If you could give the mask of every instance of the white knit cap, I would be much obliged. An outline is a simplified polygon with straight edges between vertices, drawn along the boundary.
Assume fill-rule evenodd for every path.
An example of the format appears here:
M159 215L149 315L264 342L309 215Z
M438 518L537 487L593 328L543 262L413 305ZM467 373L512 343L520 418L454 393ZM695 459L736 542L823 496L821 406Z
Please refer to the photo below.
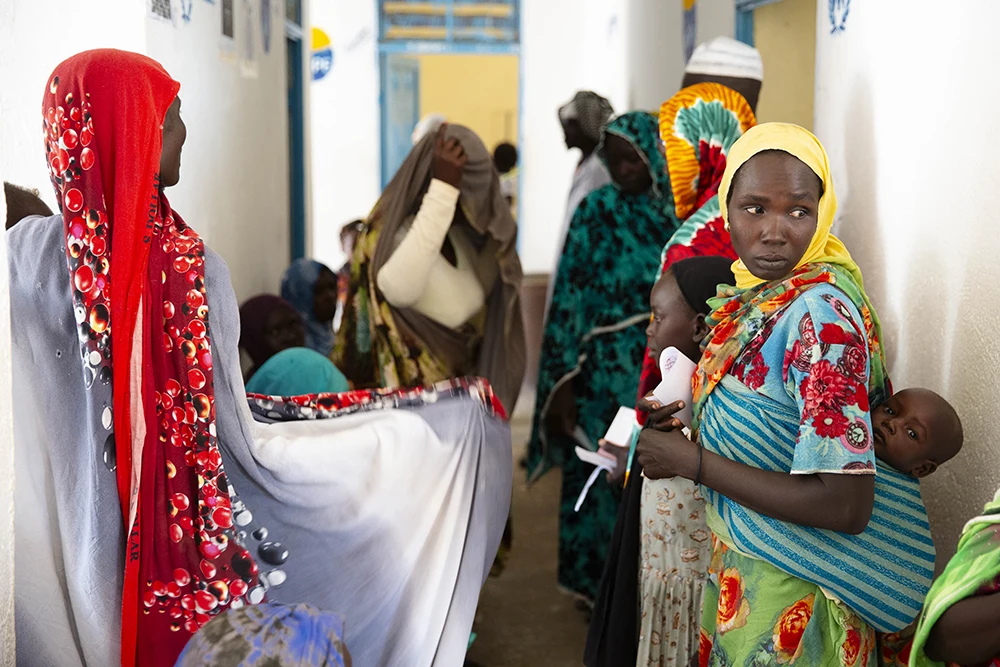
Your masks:
M763 62L757 49L728 37L717 37L701 44L696 48L686 66L685 73L750 79L763 81Z

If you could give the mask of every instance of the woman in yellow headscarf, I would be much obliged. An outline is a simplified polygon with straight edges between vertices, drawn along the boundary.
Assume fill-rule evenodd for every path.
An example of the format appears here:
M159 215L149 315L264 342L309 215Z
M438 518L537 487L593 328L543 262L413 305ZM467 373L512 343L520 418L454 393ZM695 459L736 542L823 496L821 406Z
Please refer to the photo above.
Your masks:
M830 233L837 205L825 149L811 133L795 125L763 124L747 131L732 147L718 196L738 258L733 266L737 287L723 289L708 320L713 329L703 346L704 354L692 381L697 446L675 431L644 430L637 451L646 476L655 479L676 474L701 484L715 544L699 651L702 665L864 665L875 660L875 631L910 622L921 605L901 582L906 568L925 565L921 544L904 544L908 558L882 564L882 582L869 580L855 563L849 573L839 568L860 553L867 559L878 543L865 531L870 519L882 528L883 510L875 501L873 435L869 405L881 402L889 391L875 315L864 294L861 273L842 243ZM913 520L915 534L925 529L926 516L915 510ZM900 494L920 493L900 482ZM861 565L873 570L877 555Z

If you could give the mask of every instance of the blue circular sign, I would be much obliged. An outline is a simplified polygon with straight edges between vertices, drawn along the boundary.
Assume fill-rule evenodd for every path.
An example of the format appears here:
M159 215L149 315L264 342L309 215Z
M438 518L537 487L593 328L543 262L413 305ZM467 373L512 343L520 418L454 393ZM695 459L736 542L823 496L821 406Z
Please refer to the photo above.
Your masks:
M333 50L330 48L326 48L312 53L311 62L312 79L315 81L324 78L332 69L334 58Z

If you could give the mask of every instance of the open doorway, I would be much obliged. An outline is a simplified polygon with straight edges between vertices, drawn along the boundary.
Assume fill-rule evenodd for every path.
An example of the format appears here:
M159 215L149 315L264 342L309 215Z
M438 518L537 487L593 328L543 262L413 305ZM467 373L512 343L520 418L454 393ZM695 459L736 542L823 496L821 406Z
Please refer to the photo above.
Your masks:
M439 114L450 122L465 125L477 133L491 152L501 141L517 145L520 107L519 44L519 9L517 0L493 0L489 2L471 2L467 0L439 0L435 2L390 2L383 0L380 4L380 34L381 178L383 188L393 176L412 147L413 130L420 119L429 114Z
M440 114L450 122L465 125L477 133L490 151L503 141L517 145L519 97L519 56L515 54L457 54L445 53L416 55L388 54L382 56L383 126L383 159L382 180L384 186L395 173L412 146L412 132L419 119L429 114Z

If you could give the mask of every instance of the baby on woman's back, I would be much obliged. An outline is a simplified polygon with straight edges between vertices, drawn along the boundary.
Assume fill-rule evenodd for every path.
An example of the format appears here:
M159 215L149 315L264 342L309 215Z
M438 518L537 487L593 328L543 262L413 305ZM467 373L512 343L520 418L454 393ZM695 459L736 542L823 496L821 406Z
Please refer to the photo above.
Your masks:
M871 410L871 420L875 454L877 459L898 471L919 478L927 477L960 452L963 444L964 436L961 421L956 411L946 400L931 390L920 388L910 388L898 392Z

